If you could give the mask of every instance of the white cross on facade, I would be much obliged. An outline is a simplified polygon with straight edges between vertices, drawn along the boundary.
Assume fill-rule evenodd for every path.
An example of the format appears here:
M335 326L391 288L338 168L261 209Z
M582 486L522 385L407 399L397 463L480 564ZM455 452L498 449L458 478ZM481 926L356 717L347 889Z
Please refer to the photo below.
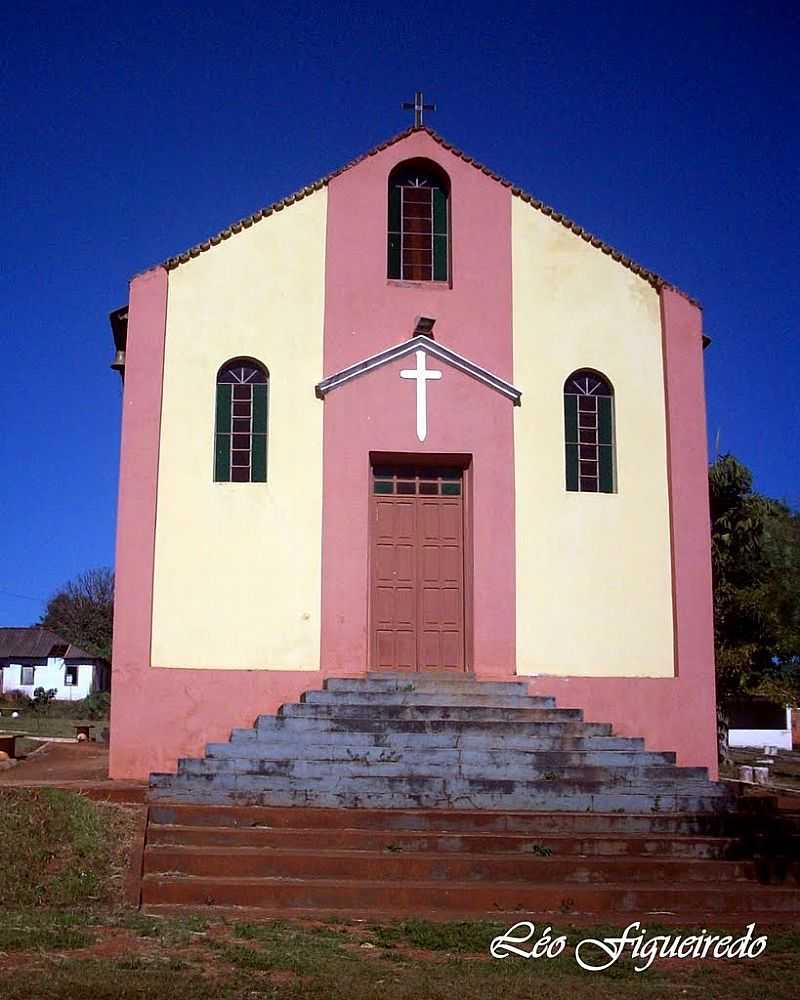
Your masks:
M426 371L426 352L422 350L416 350L416 369L402 369L400 374L403 379L416 379L416 411L417 437L420 442L425 441L427 434L427 381L432 379L437 380L442 378L442 371Z

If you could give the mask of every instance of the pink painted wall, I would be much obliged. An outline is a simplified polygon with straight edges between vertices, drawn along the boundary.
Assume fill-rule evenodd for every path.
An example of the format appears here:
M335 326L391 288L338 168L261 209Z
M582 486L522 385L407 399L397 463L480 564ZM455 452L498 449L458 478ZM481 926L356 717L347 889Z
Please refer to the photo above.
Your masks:
M435 317L435 340L513 382L510 191L444 149L425 132L416 132L333 179L329 186L326 260L325 375L329 375L383 349L409 339L418 315ZM423 445L415 437L415 384L399 379L399 369L415 366L412 356L332 391L325 399L321 663L324 670L364 670L368 659L368 511L370 452L469 454L473 456L471 517L474 542L474 664L479 673L512 673L515 665L514 581L513 422L511 401L433 358L429 366L445 371L442 381L428 384L429 434ZM449 175L451 185L452 287L429 283L399 283L386 279L387 186L389 174L398 163L417 156L432 160Z
M681 295L669 289L662 289L661 295L668 438L669 479L672 531L674 605L676 614L676 676L672 678L620 678L542 677L531 680L530 692L554 695L561 707L583 707L588 721L611 721L619 734L645 737L649 749L677 751L679 764L708 767L711 778L717 777L716 713L705 400L703 373L702 316L699 309Z
M273 713L284 701L296 701L302 691L321 685L319 672L283 672L167 669L151 666L150 656L153 570L160 423L168 273L159 267L133 279L130 290L128 335L122 421L122 436L117 531L115 609L113 653L110 771L111 778L146 779L151 771L174 770L178 756L201 756L206 742L228 739L232 727L251 726L259 712Z
M253 725L254 717L321 685L324 675L363 673L367 659L369 451L472 454L471 516L474 535L474 664L479 674L509 675L514 669L514 507L512 405L506 398L434 358L428 366L445 372L442 381L429 383L429 437L422 446L415 437L414 383L399 379L400 367L413 367L413 356L333 390L325 400L324 468L322 672L164 669L150 665L153 562L167 286L167 272L158 268L134 279L131 286L119 497L110 774L116 778L146 778L150 771L174 769L177 757L200 755L206 742L227 739L232 727ZM416 133L334 179L330 184L327 243L325 375L408 337L417 314L435 316L437 339L512 382L510 193L446 151L424 133ZM531 691L554 694L563 707L584 707L588 719L613 722L619 733L644 736L653 748L678 750L680 763L706 765L716 774L713 650L701 324L700 312L676 292L662 292L669 440L678 677L669 679L543 677L531 679ZM385 182L394 163L412 156L429 156L447 170L452 182L454 287L391 284L385 279Z
M510 191L448 151L422 130L369 157L329 183L326 258L326 300L324 366L326 376L370 355L411 337L416 315L436 317L435 339L513 383ZM433 160L449 175L451 186L452 250L452 289L428 282L402 283L387 281L387 187L389 174L396 164L417 156Z
M363 671L368 662L369 524L370 452L389 452L395 454L471 454L469 509L473 542L474 613L473 618L474 668L479 675L512 675L515 667L514 522L513 403L501 394L435 358L427 358L427 369L443 372L441 380L428 382L428 438L421 444L416 437L416 383L400 378L401 369L415 367L413 354L360 377L332 391L325 399L322 634L322 671Z

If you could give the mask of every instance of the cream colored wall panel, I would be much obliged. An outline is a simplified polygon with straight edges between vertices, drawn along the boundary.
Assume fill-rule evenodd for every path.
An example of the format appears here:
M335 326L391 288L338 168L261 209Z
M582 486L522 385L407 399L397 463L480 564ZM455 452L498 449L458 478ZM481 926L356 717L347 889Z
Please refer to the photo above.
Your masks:
M322 440L323 404L314 396L314 385L322 376L326 194L323 189L231 238L170 273L167 317L155 552L152 657L154 667L319 669L321 568ZM242 355L263 362L270 372L267 484L221 484L212 482L216 373L225 360Z
M670 676L675 672L665 407L659 295L649 284L567 229L520 200L512 198L514 345L514 382L523 390L523 403L515 413L516 525L517 543L517 672L606 676ZM570 493L565 486L563 383L570 373L582 367L596 368L610 379L615 391L618 491L615 495Z

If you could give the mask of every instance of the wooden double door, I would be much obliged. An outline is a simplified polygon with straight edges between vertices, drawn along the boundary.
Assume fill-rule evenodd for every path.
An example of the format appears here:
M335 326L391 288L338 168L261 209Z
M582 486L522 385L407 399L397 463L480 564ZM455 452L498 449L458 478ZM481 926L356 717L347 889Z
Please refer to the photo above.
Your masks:
M456 467L375 466L372 470L370 508L371 529L370 590L371 669L410 671L465 671L465 623L463 471Z

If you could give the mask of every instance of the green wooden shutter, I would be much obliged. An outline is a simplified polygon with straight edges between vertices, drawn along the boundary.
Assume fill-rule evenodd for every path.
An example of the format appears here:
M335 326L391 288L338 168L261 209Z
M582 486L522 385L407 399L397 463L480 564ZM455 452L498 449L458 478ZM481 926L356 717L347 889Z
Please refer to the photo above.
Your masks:
M254 434L252 439L251 462L251 482L266 482L267 437L266 434Z
M214 482L230 482L230 441L232 384L218 384L216 396L215 444Z
M433 278L437 281L447 281L449 276L448 271L448 225L447 198L444 192L437 188L433 188Z
M598 397L598 429L599 451L599 492L610 493L615 492L614 473L614 439L613 416L613 399L609 397Z
M565 443L577 443L578 439L577 397L574 395L564 395L565 422Z
M438 188L433 188L433 214L434 234L447 236L447 198L444 192Z
M229 433L231 429L231 408L232 384L217 384L216 407L216 424L215 429L217 433Z
M434 243L433 250L433 258L434 262L433 275L433 280L438 281L448 281L448 243L447 236L443 235L436 235L432 238Z
M255 384L253 388L253 433L265 434L267 431L267 396L268 384Z
M578 491L579 487L578 482L578 445L568 443L565 448L566 470L566 489L569 491Z
M388 208L389 209L388 220L388 231L395 233L399 233L401 228L401 190L399 186L395 184L390 188Z
M400 238L399 234L389 234L388 242L387 276L391 279L399 279L401 276L401 261Z
M253 433L251 445L251 482L266 482L267 438L268 414L268 384L253 385Z
M215 445L215 471L214 478L216 482L230 482L230 434L217 434Z
M613 445L613 439L612 399L607 397L598 397L598 429L599 433L598 440L601 445Z
M400 239L401 221L401 192L399 186L393 185L390 189L388 203L388 249L387 274L389 278L397 279L401 278L401 243Z
M611 445L601 445L599 448L599 491L605 493L611 493L615 492L614 488L613 449Z

